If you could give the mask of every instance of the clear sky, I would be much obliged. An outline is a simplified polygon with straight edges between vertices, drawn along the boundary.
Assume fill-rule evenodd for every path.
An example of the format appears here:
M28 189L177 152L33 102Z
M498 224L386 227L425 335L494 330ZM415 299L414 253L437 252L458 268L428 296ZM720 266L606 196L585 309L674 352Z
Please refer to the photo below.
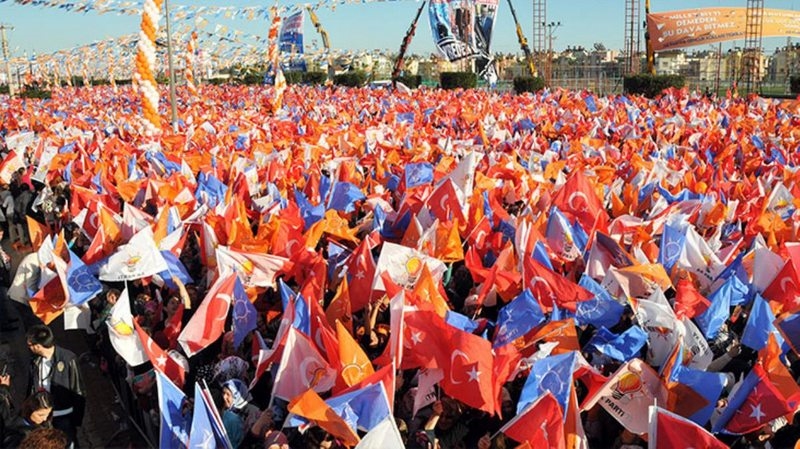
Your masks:
M138 32L140 17L108 14L66 12L60 9L16 4L10 1L0 0L0 21L16 28L8 33L12 56L19 56L26 52L48 53L130 33ZM317 12L322 23L329 33L333 48L352 50L397 50L419 4L412 0L340 4L333 10L324 7ZM611 49L620 49L623 43L624 0L549 0L548 5L548 21L559 21L563 24L556 32L555 49L560 50L568 46L580 45L589 48L596 42L601 42ZM506 0L501 0L492 38L492 52L519 52L512 18ZM723 6L746 6L746 0L652 0L653 12L702 7ZM212 32L215 22L247 33L265 35L269 26L266 20L230 20L208 17L210 24L205 29ZM410 47L410 53L429 54L434 48L426 10L420 19L415 37ZM260 3L252 1L222 0L171 0L172 5L254 6L273 2ZM514 5L526 36L530 39L532 27L532 3L515 0ZM800 0L772 0L766 2L767 7L785 9L800 7ZM306 46L321 45L318 36L307 18L305 24ZM765 39L765 48L769 51L784 43L785 39ZM281 6L302 3L295 1L282 1Z

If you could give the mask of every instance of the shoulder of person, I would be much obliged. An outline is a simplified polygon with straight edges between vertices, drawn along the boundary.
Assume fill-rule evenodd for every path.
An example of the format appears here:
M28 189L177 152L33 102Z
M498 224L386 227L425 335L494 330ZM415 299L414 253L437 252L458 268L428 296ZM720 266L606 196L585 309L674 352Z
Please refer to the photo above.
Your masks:
M66 362L70 362L75 361L77 357L74 352L70 351L70 350L60 346L56 345L56 349L54 355L54 359Z

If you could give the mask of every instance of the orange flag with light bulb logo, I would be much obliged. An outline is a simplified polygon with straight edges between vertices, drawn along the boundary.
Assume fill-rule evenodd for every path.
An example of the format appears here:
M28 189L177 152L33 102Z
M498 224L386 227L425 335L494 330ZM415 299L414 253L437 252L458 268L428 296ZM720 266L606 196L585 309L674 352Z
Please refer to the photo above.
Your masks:
M339 357L342 366L339 375L347 386L351 386L361 381L374 373L374 369L369 358L355 340L347 329L338 319L336 322L336 333L339 344Z

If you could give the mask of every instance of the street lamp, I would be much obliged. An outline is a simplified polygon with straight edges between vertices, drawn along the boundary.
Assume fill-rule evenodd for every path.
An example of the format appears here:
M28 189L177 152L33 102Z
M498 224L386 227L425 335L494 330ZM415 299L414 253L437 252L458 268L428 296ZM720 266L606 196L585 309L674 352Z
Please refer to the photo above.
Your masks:
M546 38L548 43L548 47L545 71L545 84L549 87L551 83L552 73L553 51L553 43L555 31L558 28L562 26L561 21L546 23L542 22L542 26L546 31Z

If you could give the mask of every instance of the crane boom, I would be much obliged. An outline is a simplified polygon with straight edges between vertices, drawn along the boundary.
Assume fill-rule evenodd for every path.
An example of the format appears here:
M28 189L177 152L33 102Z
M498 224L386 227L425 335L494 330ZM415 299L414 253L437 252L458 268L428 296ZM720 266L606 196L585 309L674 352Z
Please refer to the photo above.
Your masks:
M393 82L399 77L402 70L403 69L405 53L415 33L416 26L424 6L426 5L424 0L418 9L415 17L411 24L409 29L406 34L401 45L392 73L392 78Z
M328 67L327 76L329 81L333 80L334 72L333 63L332 58L329 37L327 32L322 26L322 25L313 9L309 6L305 9L307 9L309 13L309 17L312 23L322 39L323 47L328 55Z
M529 71L531 76L534 77L536 76L536 69L532 52L528 46L527 40L525 37L519 22L517 18L516 12L511 1L512 0L507 0L514 21L516 26L516 30L518 41L523 52L524 52Z

